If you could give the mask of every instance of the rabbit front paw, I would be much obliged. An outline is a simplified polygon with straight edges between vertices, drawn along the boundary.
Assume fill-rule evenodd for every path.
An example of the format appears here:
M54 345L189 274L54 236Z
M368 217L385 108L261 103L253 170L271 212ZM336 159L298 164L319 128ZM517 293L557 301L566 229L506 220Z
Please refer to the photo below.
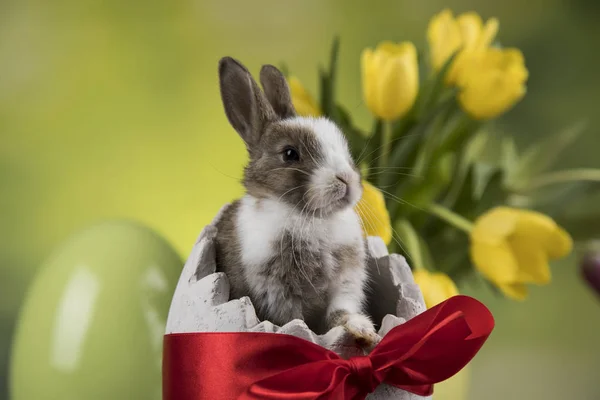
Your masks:
M369 318L361 314L349 314L343 326L355 339L357 343L362 347L371 348L375 346L381 339L376 332L372 322Z

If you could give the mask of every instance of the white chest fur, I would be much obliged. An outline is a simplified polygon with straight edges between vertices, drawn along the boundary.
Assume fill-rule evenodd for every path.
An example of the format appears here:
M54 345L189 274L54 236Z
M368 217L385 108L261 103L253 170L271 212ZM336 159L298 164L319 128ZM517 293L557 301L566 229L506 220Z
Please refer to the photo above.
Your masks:
M303 215L286 204L275 200L262 199L259 201L249 195L241 199L237 222L238 235L242 249L242 262L249 267L262 265L272 257L274 249L285 233L290 233L295 239L307 241L315 246L325 246L332 250L341 246L353 245L362 246L362 233L359 217L353 209L344 210L326 219L313 218L305 214Z

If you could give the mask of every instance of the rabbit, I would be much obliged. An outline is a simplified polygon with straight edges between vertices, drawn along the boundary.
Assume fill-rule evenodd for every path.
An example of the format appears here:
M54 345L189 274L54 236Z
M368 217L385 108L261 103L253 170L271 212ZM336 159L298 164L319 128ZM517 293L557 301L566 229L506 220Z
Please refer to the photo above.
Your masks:
M229 277L231 298L249 297L260 319L282 325L294 319L301 319L316 333L324 333L335 326L343 326L361 346L372 346L380 340L372 321L364 312L365 293L367 283L366 256L367 244L359 217L354 209L362 195L361 174L350 154L347 139L330 119L296 116L286 78L275 66L265 64L260 71L261 90L245 66L231 57L223 57L218 67L222 103L228 120L244 142L249 156L242 181L246 194L233 202L217 225L216 250L216 269Z

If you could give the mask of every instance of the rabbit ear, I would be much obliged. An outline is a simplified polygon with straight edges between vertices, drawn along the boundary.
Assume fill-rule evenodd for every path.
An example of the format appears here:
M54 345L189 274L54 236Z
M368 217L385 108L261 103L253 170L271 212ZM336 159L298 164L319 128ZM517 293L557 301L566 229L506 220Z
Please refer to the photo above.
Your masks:
M249 149L257 144L267 123L278 118L276 114L263 93L246 68L238 61L230 57L224 57L219 62L220 92L226 115L230 123L244 141Z
M269 102L278 116L283 119L296 116L296 112L293 106L290 93L290 90L286 80L282 73L273 65L264 65L260 72L260 81L264 89L264 91Z

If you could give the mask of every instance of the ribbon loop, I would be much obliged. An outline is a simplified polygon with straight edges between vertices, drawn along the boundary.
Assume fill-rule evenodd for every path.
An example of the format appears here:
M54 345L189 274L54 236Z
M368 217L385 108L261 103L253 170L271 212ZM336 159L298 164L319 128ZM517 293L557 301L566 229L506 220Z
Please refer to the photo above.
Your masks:
M376 376L370 357L366 356L351 357L347 362L351 373L355 379L362 392L370 393L374 391L381 382Z

